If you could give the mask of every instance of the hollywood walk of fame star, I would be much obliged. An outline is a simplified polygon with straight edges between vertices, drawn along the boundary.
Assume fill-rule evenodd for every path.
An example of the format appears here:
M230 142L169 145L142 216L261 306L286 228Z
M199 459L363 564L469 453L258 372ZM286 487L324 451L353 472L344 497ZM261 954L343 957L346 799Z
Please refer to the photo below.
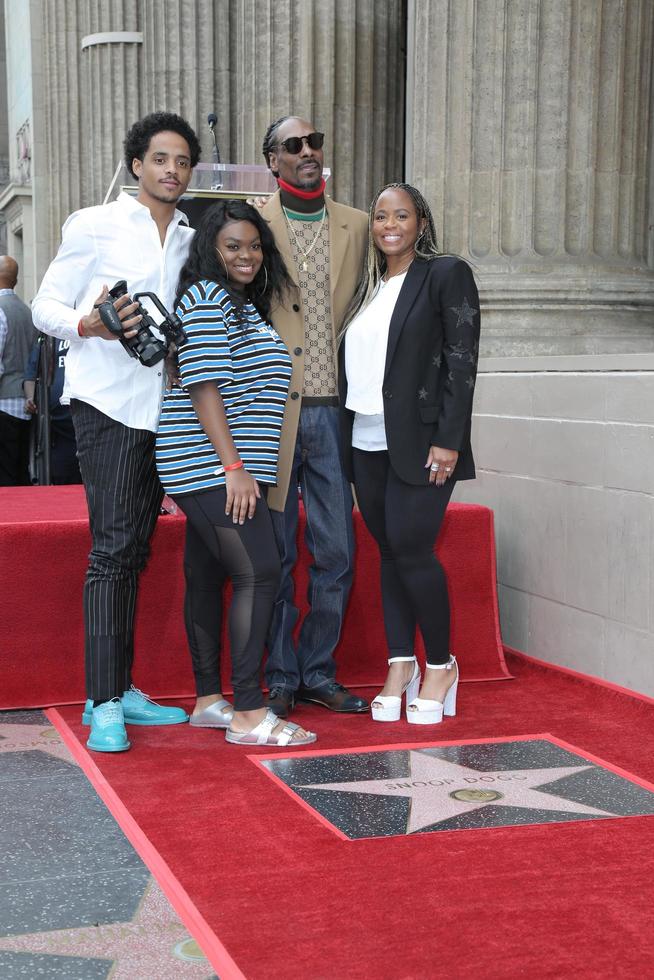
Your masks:
M460 307L450 307L451 311L457 314L457 318L456 329L460 328L462 324L466 324L473 325L473 318L479 311L470 306L466 297L465 296Z
M47 724L16 724L10 723L4 724L0 723L0 754L10 752L23 752L35 750L43 752L72 764L76 764L57 731Z
M416 751L409 751L409 775L405 777L305 785L296 788L326 791L369 794L390 797L403 797L410 800L410 809L405 833L409 834L440 822L491 805L612 818L616 814L585 805L554 794L556 789L550 785L563 778L594 767L586 765L517 770L481 771Z
M132 980L136 977L155 977L159 980L177 980L183 978L202 980L210 974L210 967L205 958L184 956L184 946L197 948L196 944L189 943L188 933L177 917L153 878L147 887L134 917L131 921L57 930L0 938L0 951L112 960L111 980Z

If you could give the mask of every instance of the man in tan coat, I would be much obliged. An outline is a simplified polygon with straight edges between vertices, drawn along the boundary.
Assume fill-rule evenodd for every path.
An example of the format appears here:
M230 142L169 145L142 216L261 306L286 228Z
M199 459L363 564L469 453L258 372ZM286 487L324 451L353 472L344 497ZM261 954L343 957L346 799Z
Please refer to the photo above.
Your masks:
M268 127L263 146L265 159L280 187L262 210L298 289L273 314L273 323L293 358L293 373L284 418L277 485L267 497L282 561L282 579L270 629L266 680L270 689L269 707L285 718L297 697L342 712L367 712L369 704L337 683L333 652L339 639L353 574L352 496L349 484L343 474L339 448L336 365L336 337L362 271L367 242L367 217L363 212L332 201L324 195L322 136L309 121L285 116ZM297 647L292 636L299 614L295 605L292 572L297 556L296 539L299 513L298 486L301 490L306 519L306 540L313 557L309 590L310 610L302 624Z

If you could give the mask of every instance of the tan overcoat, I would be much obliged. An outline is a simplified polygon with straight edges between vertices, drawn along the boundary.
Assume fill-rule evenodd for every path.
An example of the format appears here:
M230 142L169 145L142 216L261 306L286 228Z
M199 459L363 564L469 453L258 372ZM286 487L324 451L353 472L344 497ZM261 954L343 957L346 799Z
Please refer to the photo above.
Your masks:
M299 289L295 288L283 304L272 311L273 325L285 344L292 358L293 370L285 412L281 437L277 485L269 490L267 501L270 508L280 511L284 509L289 484L302 400L305 340L304 331L304 314ZM333 333L336 338L348 305L353 296L362 272L368 239L368 221L365 212L335 202L326 197L329 226L331 307ZM262 208L262 214L269 224L293 282L298 282L298 273L288 233L288 228L281 204L279 191Z

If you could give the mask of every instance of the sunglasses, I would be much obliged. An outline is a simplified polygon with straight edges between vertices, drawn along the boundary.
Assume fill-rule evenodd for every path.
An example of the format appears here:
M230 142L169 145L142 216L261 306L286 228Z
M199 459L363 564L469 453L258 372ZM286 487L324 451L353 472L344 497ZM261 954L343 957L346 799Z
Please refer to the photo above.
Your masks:
M282 141L276 145L284 148L290 155L298 155L303 150L304 141L306 141L310 149L315 150L320 150L323 146L325 133L313 132L306 136L298 137L290 137Z

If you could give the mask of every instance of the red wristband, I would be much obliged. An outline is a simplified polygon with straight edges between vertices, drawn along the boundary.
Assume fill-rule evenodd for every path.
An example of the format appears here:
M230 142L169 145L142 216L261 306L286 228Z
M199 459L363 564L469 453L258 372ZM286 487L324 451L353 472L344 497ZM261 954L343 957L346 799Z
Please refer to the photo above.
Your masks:
M81 337L85 337L82 324L83 318L81 318L78 323L77 328L78 335Z
M224 465L223 469L227 472L236 470L244 467L244 462L240 459L232 464Z

